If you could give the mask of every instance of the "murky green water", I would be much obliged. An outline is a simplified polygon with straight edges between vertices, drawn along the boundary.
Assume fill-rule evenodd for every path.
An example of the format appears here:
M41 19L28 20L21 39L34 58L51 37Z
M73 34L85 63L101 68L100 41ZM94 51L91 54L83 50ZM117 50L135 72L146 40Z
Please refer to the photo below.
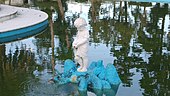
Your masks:
M0 96L65 96L70 95L76 96L81 93L77 91L77 86L71 84L65 85L49 84L48 80L52 77L52 64L53 60L59 71L62 71L62 66L64 59L73 58L73 51L71 47L71 43L76 33L76 30L73 25L74 20L79 16L84 17L88 21L91 39L90 38L89 59L90 62L103 59L105 65L109 63L114 63L122 81L118 89L117 93L110 92L107 96L124 96L170 96L170 62L170 4L161 3L131 2L115 2L111 1L103 2L93 0L95 1L92 3L87 2L85 3L75 3L71 2L63 4L65 8L65 21L63 22L59 18L53 23L54 29L54 48L52 47L51 38L51 32L49 28L41 34L25 39L8 43L4 45L0 45ZM35 4L50 14L50 3L58 11L54 2L52 3L46 2L40 3ZM106 94L99 91L87 91L88 96L92 96ZM36 77L33 73L37 69L42 73ZM69 86L70 90L67 89Z

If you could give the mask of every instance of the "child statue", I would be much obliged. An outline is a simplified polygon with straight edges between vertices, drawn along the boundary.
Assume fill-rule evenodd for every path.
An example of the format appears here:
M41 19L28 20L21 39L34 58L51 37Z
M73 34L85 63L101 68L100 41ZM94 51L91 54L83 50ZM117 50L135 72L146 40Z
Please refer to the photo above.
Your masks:
M74 60L81 66L76 70L79 72L85 72L87 71L88 63L88 56L87 56L89 41L89 32L86 27L87 25L87 24L84 18L77 18L74 23L75 28L76 27L78 31L76 36L72 44L74 51L74 57L75 55Z

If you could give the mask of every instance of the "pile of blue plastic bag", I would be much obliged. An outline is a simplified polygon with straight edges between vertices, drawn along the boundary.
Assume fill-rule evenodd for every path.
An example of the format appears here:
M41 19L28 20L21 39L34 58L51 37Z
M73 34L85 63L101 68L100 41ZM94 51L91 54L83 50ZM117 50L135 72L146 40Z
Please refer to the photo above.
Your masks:
M86 72L78 72L76 66L76 65L72 60L68 59L64 61L64 69L63 73L59 74L54 77L54 80L60 84L73 83L77 83L78 85L78 89L81 91L86 91L88 87L89 88L92 88L101 90L104 89L111 89L111 86L114 85L118 85L122 82L121 81L117 72L116 69L113 64L107 64L106 68L105 66L104 68L103 62L104 61L100 60L96 62L92 62L88 68L88 71Z

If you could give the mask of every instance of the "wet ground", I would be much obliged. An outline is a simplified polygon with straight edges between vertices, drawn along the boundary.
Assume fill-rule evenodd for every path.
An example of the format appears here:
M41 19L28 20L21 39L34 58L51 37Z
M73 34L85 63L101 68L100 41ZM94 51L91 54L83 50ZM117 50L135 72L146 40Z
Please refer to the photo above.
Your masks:
M169 70L170 66L170 4L166 3L152 2L129 2L125 1L119 2L115 2L111 1L103 2L91 0L95 2L83 2L86 0L76 0L80 3L71 2L67 3L63 2L63 6L65 9L65 20L61 21L61 17L58 13L59 11L54 2L37 2L35 7L31 7L40 9L48 13L54 19L53 28L48 27L43 33L17 41L13 41L6 44L0 45L0 96L66 96L70 95L75 96L84 95L93 96L112 96L116 95L117 96L170 96L169 86L170 74ZM82 93L77 90L77 86L73 84L59 85L57 83L51 84L47 81L52 77L52 64L55 64L58 71L62 72L63 66L63 61L69 58L73 60L73 51L71 47L71 44L76 33L76 30L73 25L74 20L79 16L85 18L89 24L88 28L90 32L90 43L88 57L89 55L89 62L100 60L103 60L105 65L112 62L116 67L122 82L118 88L112 89L118 91L110 91L88 90L87 93ZM33 74L37 69L40 73L38 74ZM51 30L53 29L55 35L51 35ZM50 11L51 5L53 5L54 10ZM64 89L69 88L68 91Z

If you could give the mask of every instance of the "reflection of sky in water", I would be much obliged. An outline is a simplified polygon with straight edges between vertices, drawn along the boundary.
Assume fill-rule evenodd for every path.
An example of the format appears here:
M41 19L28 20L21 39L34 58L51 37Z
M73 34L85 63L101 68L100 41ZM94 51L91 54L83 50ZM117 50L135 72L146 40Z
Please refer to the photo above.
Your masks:
M163 37L163 41L164 43L168 43L168 41L167 38L168 40L167 36L170 31L170 29L168 29L169 24L170 26L170 21L168 20L170 17L168 14L167 16L166 14L165 19L164 32L165 32Z
M36 52L37 48L37 46L35 44L36 39L33 37L32 37L22 40L17 41L5 44L6 48L6 55L8 55L11 50L11 53L14 53L16 51L16 47L18 47L19 51L21 47L27 48L25 49L27 50L31 50L32 52Z
M104 44L96 44L92 43L89 47L89 52L88 53L89 59L89 63L91 63L93 61L103 60L103 63L105 66L109 63L113 63L114 59L111 55L110 52L110 48L112 47L108 46L108 47Z
M65 12L66 17L74 17L72 16L76 14L77 16L79 13L79 16L85 19L88 24L89 24L89 20L88 15L89 9L91 5L89 4L85 4L79 3L73 2L75 3L67 3L68 5L68 9L66 13ZM88 29L90 29L90 25L88 25Z
M130 87L128 86L124 86L120 85L119 88L118 92L117 92L116 96L144 96L142 94L144 90L140 88L139 81L140 80L142 79L141 70L140 70L136 68L132 68L131 70L130 68L130 73L131 73L135 74L130 78L128 78L133 80L129 83L133 83L129 85L132 85Z
M142 44L136 43L135 40L134 36L132 34L132 37L129 44L130 48L128 55L130 57L137 57L142 58L142 60L148 64L149 62L149 58L151 57L152 53L144 51L146 50L141 47ZM135 52L133 51L133 47L137 49L143 50L140 52Z
M113 8L113 4L108 2L109 3L104 3L100 6L99 19L107 18L110 17L108 18L113 19L113 11L114 13ZM104 14L103 15L103 13L104 13Z
M44 59L48 59L52 58L50 57L52 53L52 48L50 47L48 51L47 49L42 47L38 49L37 47L38 47L36 44L37 41L36 41L35 37L31 37L26 39L16 41L9 43L5 44L6 48L6 55L8 55L10 51L12 54L15 53L17 47L19 49L17 50L22 50L22 48L25 50L29 50L34 53L35 53L35 57L36 61L38 64L42 64L42 60ZM57 57L57 49L59 46L59 40L58 36L55 35L54 38L54 52Z

